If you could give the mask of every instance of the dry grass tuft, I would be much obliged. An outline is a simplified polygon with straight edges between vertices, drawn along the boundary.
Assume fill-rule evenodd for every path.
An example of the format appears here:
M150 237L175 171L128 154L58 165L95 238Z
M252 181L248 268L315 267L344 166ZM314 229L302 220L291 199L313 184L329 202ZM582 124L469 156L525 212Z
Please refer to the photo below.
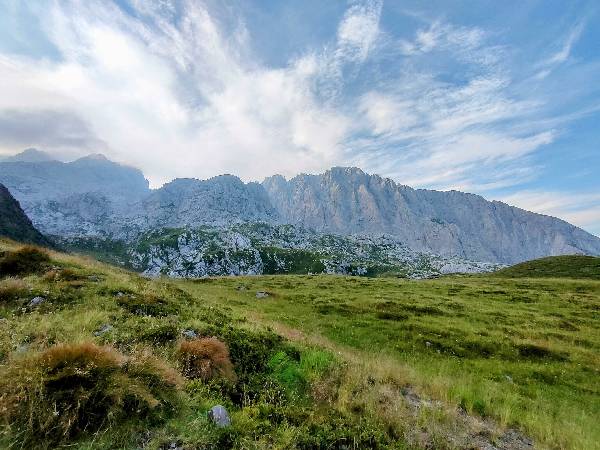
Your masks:
M0 281L0 302L7 302L15 300L27 294L28 290L26 283L20 279L10 277Z
M20 276L35 273L42 272L50 261L50 257L46 251L34 246L25 246L13 252L8 252L0 261L0 276Z
M44 281L52 282L61 281L76 281L81 279L82 277L73 270L69 268L65 268L59 269L54 268L46 272L43 277Z
M10 360L0 373L0 417L19 439L23 448L50 447L63 443L84 432L91 433L108 428L117 422L130 419L146 419L152 422L162 420L173 413L179 402L177 390L180 384L179 375L164 363L147 354L127 358L110 347L102 347L89 342L74 344L60 344L41 352Z
M191 378L200 378L204 380L208 380L220 377L231 381L235 381L236 377L226 344L213 337L179 342L177 353L183 365L183 372L186 377Z

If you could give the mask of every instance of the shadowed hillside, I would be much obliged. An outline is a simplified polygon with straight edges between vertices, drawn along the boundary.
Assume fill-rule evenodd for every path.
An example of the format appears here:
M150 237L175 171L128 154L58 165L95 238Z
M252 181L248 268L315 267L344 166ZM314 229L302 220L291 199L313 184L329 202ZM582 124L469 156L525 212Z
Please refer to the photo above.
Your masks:
M600 280L600 258L596 257L581 255L567 255L561 256L548 257L520 263L497 272L497 276L513 278L554 278L558 277L563 278L586 279Z
M6 237L20 242L37 244L44 246L51 246L54 245L36 229L21 208L19 204L4 185L0 184L0 236Z

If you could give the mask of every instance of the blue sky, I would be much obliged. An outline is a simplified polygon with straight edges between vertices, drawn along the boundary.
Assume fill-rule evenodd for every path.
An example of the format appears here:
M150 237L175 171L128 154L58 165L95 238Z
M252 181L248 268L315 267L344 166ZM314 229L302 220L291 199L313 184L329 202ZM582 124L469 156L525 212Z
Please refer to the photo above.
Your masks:
M600 4L596 1L332 1L148 1L134 0L40 1L0 0L0 155L35 146L67 160L93 151L141 168L155 187L177 176L204 178L223 173L235 173L245 180L259 180L276 172L290 177L300 172L317 173L335 165L356 166L418 188L460 189L568 220L600 236Z

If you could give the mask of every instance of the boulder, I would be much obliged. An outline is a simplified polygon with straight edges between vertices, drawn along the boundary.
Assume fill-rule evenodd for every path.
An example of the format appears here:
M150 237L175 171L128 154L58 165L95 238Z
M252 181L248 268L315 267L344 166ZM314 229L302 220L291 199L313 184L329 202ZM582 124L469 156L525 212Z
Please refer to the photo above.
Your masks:
M100 336L112 330L113 328L113 326L109 324L105 324L93 333L96 336Z
M196 339L198 336L196 332L194 330L190 329L187 329L182 331L182 334L185 338L190 339Z
M211 408L208 412L208 418L218 427L227 427L231 425L231 421L227 411L222 405L216 405Z
M42 303L46 301L46 299L45 298L40 296L36 296L29 302L28 307L30 308L34 308L38 306Z

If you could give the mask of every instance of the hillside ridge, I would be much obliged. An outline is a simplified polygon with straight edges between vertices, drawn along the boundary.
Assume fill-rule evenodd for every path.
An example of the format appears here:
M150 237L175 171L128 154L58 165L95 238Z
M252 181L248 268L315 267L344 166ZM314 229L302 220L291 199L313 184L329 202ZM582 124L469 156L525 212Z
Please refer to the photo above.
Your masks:
M21 242L35 244L43 246L52 247L52 243L36 229L21 208L19 202L15 199L4 185L0 184L0 236Z

